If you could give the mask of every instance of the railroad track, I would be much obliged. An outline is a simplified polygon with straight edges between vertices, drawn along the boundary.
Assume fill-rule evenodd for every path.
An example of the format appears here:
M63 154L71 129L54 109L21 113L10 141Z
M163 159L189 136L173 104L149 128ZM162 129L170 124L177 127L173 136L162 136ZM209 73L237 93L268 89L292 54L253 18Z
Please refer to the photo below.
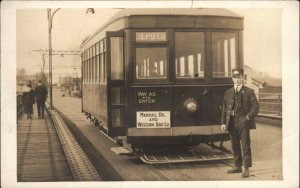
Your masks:
M92 164L89 160L84 152L67 126L62 118L57 112L53 110L49 110L52 119L61 144L63 149L70 168L74 179L76 181L102 181L101 177L100 177Z

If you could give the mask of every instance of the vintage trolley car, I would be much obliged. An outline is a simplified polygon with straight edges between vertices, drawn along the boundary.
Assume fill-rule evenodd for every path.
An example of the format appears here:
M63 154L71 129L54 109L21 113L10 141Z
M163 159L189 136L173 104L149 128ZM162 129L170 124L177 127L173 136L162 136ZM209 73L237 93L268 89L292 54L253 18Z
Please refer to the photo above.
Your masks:
M224 9L123 9L107 23L93 34L84 40L81 46L82 60L82 109L94 123L98 127L107 133L110 137L121 138L133 146L138 147L153 144L170 144L187 145L228 140L228 133L222 132L220 128L221 109L224 92L232 85L231 68L243 68L243 17Z

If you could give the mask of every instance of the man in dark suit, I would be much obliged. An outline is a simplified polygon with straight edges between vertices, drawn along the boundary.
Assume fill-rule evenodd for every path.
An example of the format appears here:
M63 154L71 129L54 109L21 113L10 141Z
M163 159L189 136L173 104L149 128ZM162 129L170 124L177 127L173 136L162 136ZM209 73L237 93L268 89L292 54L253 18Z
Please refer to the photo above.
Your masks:
M242 177L244 178L249 177L249 168L252 167L252 160L250 142L250 129L256 129L255 118L258 113L259 109L259 105L256 97L253 90L243 85L244 81L243 77L244 73L243 69L232 69L232 79L235 87L228 89L225 93L223 103L221 122L222 125L221 128L224 131L229 131L231 139L231 142L234 159L234 167L226 172L231 173L241 173L243 172ZM244 165L244 171L241 170Z
M48 92L46 86L42 85L41 80L39 80L38 83L37 87L35 89L35 96L37 104L38 118L41 119L39 118L44 118L44 113L45 103Z

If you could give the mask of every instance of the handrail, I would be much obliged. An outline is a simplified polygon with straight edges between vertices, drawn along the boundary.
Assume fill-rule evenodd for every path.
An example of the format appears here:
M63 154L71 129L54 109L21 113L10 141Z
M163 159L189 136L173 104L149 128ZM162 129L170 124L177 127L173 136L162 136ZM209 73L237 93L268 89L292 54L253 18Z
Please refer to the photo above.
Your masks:
M256 93L259 103L260 106L259 115L267 115L273 117L281 117L282 115L282 94L280 93Z

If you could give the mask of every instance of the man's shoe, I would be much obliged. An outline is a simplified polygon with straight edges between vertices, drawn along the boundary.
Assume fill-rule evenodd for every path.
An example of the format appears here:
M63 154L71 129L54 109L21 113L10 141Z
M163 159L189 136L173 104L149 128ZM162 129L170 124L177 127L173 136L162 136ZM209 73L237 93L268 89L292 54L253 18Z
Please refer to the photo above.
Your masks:
M249 169L247 168L245 168L243 174L242 173L242 178L246 178L250 176Z
M227 171L227 173L241 173L242 172L242 168L240 167L233 167L232 169Z

